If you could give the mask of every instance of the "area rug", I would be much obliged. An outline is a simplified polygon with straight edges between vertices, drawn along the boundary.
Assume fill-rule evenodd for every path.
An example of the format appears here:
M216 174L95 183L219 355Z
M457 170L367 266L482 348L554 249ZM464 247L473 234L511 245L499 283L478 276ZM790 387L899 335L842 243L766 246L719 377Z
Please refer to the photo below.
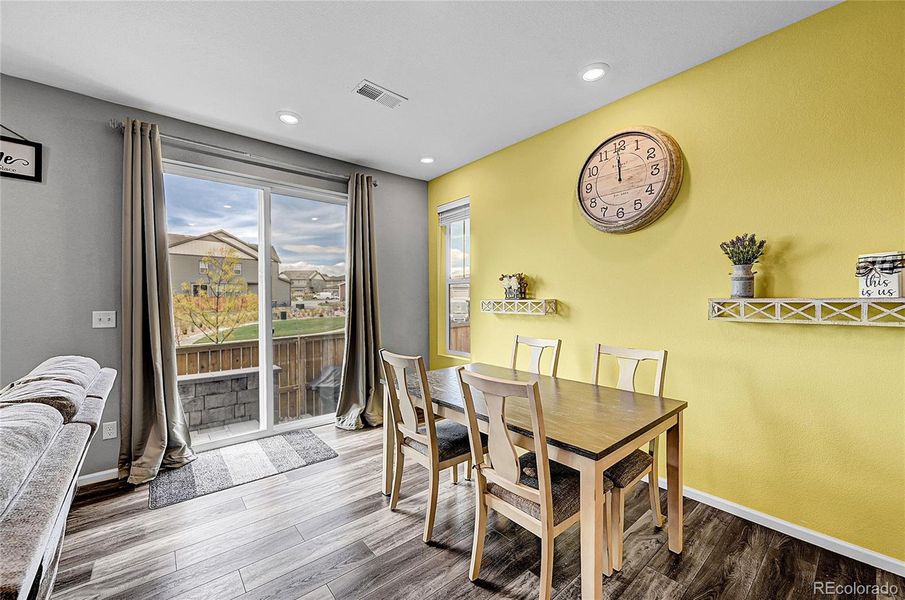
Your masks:
M304 429L287 433L199 453L194 461L178 469L162 470L150 484L149 508L156 509L229 488L238 485L334 458L338 455L332 448L309 430Z

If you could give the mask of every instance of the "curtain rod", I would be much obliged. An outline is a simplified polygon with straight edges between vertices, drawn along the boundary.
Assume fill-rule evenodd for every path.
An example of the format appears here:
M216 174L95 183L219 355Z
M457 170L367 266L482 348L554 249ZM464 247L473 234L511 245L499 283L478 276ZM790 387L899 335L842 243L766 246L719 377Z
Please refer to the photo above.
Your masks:
M256 155L243 151L198 141L187 138L160 133L160 138L171 143L187 145L206 149L227 158L238 158L247 162L316 178L344 183L348 183L350 176L296 165ZM112 118L108 123L110 128L121 132L124 128L124 123ZM373 186L377 188L377 180L373 179Z

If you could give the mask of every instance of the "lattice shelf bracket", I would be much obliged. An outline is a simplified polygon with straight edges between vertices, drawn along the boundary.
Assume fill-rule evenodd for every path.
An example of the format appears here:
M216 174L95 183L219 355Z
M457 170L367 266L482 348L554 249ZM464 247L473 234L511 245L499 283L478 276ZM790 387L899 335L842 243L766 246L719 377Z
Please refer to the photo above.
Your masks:
M749 299L727 298L709 299L708 319L719 321L754 322L765 323L786 323L863 326L905 327L905 298L889 299L884 300L861 298L757 298Z
M530 299L520 300L490 299L481 301L481 311L486 313L528 315L533 315L542 316L556 314L557 310L557 300L553 299Z

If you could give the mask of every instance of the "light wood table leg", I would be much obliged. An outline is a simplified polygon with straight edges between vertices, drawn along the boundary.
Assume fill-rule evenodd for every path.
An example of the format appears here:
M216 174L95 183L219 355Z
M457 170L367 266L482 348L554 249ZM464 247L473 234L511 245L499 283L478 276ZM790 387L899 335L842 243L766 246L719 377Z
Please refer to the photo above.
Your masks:
M394 473L395 429L390 421L393 415L389 409L389 393L384 389L383 410L384 419L383 430L383 465L382 494L389 496L391 493Z
M668 548L675 553L681 553L683 548L683 529L684 525L683 502L683 415L681 411L677 416L677 423L666 431L667 451L667 476L668 510L667 518L668 530Z
M581 552L581 599L586 600L603 600L602 579L605 561L610 561L604 546L607 534L605 525L604 510L603 470L598 467L596 461L586 459L581 462L580 475L580 530Z

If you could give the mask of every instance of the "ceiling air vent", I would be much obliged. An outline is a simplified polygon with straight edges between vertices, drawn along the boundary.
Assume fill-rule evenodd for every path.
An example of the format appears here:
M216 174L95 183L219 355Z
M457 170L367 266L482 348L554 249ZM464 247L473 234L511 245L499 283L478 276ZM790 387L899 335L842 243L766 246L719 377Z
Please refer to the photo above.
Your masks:
M362 80L353 91L358 94L385 106L389 108L395 108L408 98L404 97L367 80Z

